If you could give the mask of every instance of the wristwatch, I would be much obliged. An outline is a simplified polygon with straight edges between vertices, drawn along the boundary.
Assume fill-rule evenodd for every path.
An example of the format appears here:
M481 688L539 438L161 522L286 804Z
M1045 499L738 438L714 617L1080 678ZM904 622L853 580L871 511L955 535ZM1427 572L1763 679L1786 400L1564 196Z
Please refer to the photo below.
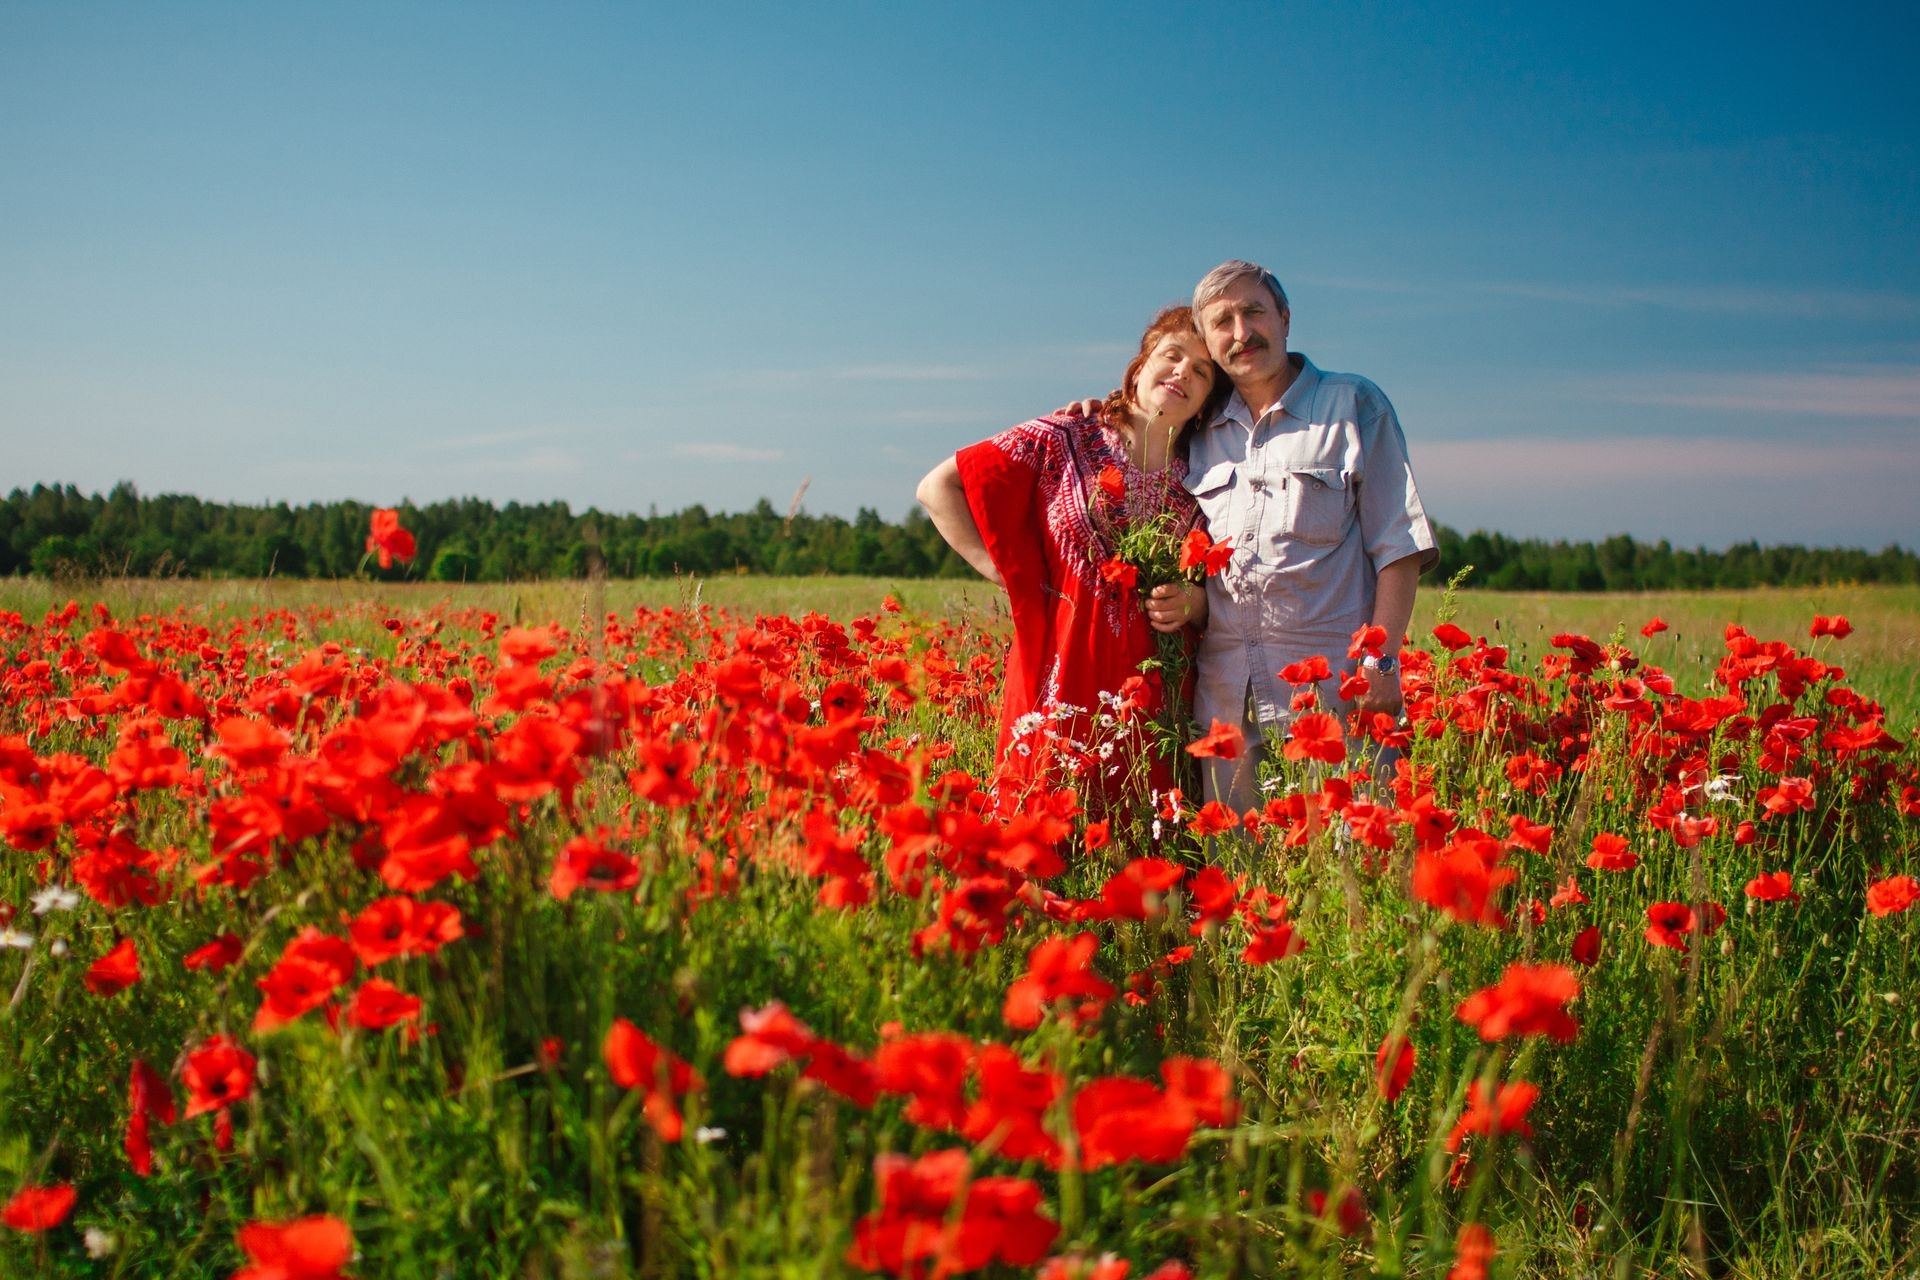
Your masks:
M1394 655L1379 655L1367 654L1362 659L1361 664L1364 668L1386 675L1393 675L1399 670L1399 659Z

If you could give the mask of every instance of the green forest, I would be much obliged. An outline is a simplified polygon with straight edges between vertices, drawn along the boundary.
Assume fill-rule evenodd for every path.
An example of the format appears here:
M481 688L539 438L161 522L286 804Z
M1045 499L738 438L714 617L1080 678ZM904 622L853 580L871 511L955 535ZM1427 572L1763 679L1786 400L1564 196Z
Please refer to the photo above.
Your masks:
M497 581L582 578L599 571L618 578L738 572L783 575L850 574L890 577L960 577L971 573L917 508L897 524L864 507L853 517L778 512L765 498L745 513L713 513L698 504L667 515L573 511L566 502L497 505L475 498L398 506L402 524L418 539L416 560L381 571L365 554L372 507L358 502L247 505L212 502L185 495L144 496L126 482L105 495L80 493L73 485L14 488L0 506L0 574L60 577L153 576L211 577L422 578L439 581ZM1720 550L1678 548L1619 535L1596 542L1515 538L1481 531L1464 535L1441 526L1440 580L1471 564L1473 584L1499 590L1610 591L1920 582L1920 555L1894 545L1879 551L1742 543Z

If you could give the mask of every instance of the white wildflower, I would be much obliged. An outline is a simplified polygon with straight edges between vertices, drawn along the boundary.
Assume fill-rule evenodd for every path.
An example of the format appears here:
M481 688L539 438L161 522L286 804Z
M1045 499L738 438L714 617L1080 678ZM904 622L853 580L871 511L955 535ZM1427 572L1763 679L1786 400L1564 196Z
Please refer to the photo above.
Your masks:
M12 948L19 949L30 949L34 942L34 935L24 932L9 925L0 927L0 949Z
M83 1234L84 1247L89 1258L97 1260L106 1258L116 1252L119 1244L116 1234L97 1227L88 1227Z
M49 945L50 954L56 959L63 958L67 955L69 948L68 941L64 938L55 938Z
M80 895L66 886L55 883L46 886L31 897L33 915L43 916L53 911L71 911L80 903Z
M727 1130L723 1127L698 1126L695 1131L694 1136L696 1143L704 1145L723 1140L727 1137Z
M1740 781L1739 775L1728 774L1718 776L1706 782L1702 788L1708 801L1738 804L1738 797L1733 785Z

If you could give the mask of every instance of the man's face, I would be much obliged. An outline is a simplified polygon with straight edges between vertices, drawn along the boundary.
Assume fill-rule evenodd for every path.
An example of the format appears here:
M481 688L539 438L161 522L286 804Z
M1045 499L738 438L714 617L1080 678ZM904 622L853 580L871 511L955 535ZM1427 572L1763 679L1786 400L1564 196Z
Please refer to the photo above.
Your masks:
M1238 387L1257 385L1279 377L1286 367L1290 313L1278 309L1271 291L1257 278L1241 278L1203 308L1199 321L1210 354Z

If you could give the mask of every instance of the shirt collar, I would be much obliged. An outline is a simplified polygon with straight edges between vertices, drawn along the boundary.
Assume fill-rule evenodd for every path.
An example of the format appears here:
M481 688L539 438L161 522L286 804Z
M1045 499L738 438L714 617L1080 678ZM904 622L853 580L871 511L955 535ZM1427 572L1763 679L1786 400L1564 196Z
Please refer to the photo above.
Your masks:
M1302 352L1289 352L1290 359L1297 361L1297 373L1276 406L1279 411L1300 421L1307 421L1321 375L1314 363ZM1232 421L1251 429L1256 419L1240 393L1236 388L1212 425L1217 426Z

